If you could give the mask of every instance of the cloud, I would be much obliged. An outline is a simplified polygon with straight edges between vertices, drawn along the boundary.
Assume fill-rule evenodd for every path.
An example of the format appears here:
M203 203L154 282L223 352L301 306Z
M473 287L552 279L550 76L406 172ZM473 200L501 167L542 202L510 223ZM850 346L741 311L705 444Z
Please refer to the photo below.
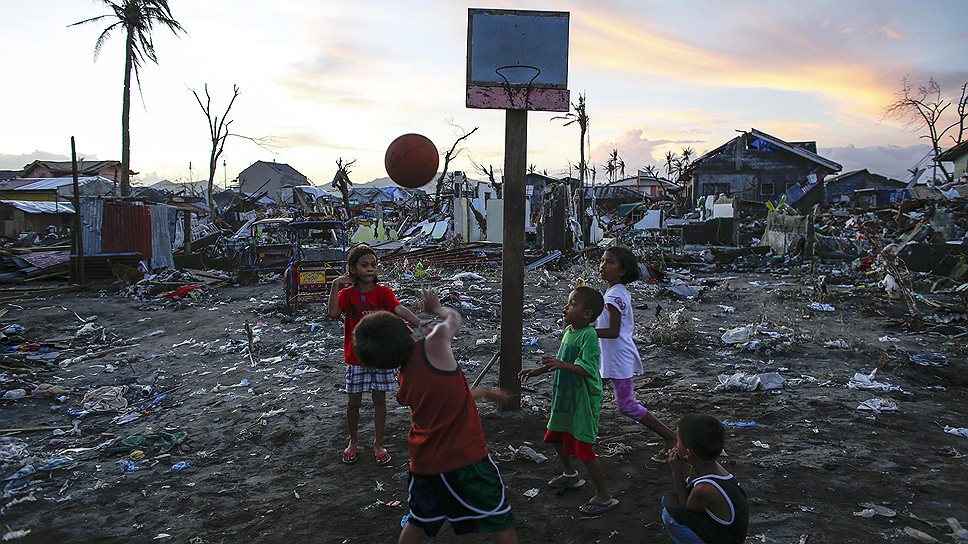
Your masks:
M920 144L908 146L884 146L858 147L850 144L842 147L822 147L818 149L820 155L841 164L844 172L866 169L874 173L905 181L910 179L909 169L916 166L925 167L931 165L930 159L925 159L932 149L926 144Z
M0 154L0 169L7 170L21 170L27 165L36 160L63 161L68 161L72 159L68 156L58 153L36 150L30 153L20 154ZM99 160L96 155L91 154L89 155L78 153L78 160Z
M671 150L677 153L684 147L692 147L704 141L693 139L665 139L651 140L643 136L644 129L633 129L625 132L616 139L602 141L592 150L590 162L590 166L598 168L601 174L605 170L600 166L606 163L613 149L617 149L626 166L625 167L626 174L633 174L639 169L651 164L662 164L665 152Z
M699 86L756 89L808 93L823 97L833 107L875 116L890 99L895 88L897 70L905 71L904 59L890 59L869 55L870 45L855 43L861 39L852 32L839 34L803 25L801 20L786 20L761 13L758 20L732 26L708 45L700 43L694 33L681 36L654 22L632 16L593 9L574 21L573 44L574 62L627 73L658 77Z

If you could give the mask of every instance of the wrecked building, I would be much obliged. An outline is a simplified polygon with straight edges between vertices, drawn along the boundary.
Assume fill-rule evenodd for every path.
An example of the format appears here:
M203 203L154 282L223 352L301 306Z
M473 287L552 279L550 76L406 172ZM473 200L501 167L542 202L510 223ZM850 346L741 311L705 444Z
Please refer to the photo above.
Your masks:
M744 201L758 203L777 200L786 194L786 203L798 209L806 209L822 201L821 182L829 176L842 170L842 165L817 155L816 142L787 142L753 128L698 158L686 168L679 181L687 183L693 199L706 196L722 194L739 198Z

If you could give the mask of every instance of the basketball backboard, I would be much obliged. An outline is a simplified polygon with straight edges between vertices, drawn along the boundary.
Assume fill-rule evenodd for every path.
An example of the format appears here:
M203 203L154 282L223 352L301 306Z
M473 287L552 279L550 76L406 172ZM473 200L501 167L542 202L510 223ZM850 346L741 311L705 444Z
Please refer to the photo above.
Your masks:
M569 12L486 9L470 8L468 12L468 31L466 102L467 108L504 109L565 112L569 111L570 97L567 87L569 28Z

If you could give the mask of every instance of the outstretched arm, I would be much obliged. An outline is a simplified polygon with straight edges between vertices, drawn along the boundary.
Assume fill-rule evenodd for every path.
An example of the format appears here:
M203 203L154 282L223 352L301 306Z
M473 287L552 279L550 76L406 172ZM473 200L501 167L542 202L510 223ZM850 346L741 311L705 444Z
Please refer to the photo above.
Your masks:
M494 388L473 388L471 392L475 400L483 398L488 400L499 406L503 406L507 401L510 396L508 392L502 389Z
M584 368L576 364L563 361L546 354L542 356L542 363L547 372L548 372L560 369L574 374L584 378L590 378L591 376Z
M421 321L413 312L403 305L400 304L394 308L393 313L402 318L406 321L412 326L420 326Z

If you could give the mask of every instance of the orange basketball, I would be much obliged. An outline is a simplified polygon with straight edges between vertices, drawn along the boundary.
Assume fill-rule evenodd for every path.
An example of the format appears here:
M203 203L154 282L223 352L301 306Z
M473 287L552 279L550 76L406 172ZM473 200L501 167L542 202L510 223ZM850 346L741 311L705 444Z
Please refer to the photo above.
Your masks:
M431 140L420 134L410 133L399 136L391 142L386 151L385 158L385 168L390 178L399 185L409 188L416 188L425 185L431 181L436 174L439 161L439 155L437 149Z

